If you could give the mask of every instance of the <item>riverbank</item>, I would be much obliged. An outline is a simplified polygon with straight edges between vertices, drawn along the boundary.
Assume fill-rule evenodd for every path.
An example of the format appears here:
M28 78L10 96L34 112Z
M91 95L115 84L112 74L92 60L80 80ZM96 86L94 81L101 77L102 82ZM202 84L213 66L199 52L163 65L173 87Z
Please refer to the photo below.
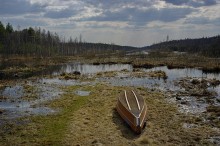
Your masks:
M134 68L151 68L159 66L168 66L169 69L188 68L197 68L202 70L205 72L220 72L220 59L218 58L212 58L191 54L186 53L180 54L172 52L151 52L147 54L137 55L128 55L119 57L105 58L101 58L93 60L93 64L115 64L119 63L132 64Z

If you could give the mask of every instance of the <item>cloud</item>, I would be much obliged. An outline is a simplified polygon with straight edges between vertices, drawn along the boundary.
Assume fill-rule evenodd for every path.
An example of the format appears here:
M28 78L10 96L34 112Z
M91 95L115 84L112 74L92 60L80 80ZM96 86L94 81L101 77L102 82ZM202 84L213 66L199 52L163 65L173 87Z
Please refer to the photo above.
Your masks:
M189 18L185 20L185 24L190 24L203 25L210 24L218 26L220 25L220 17L218 18L212 19L204 17L192 17L194 18Z
M114 11L106 10L101 16L93 17L86 19L83 20L86 21L116 21L127 22L131 24L132 25L142 26L152 21L156 21L157 20L165 22L170 22L178 20L185 17L189 14L195 10L188 8L161 8L163 9L150 8L146 10L144 10L136 8L125 8L115 12Z
M25 18L20 17L18 18L14 17L10 17L8 18L4 17L0 20L5 24L9 23L8 22L12 24L15 29L17 29L17 26L21 26L22 30L23 28L34 27L43 27L47 26L47 22L44 20L39 19Z
M164 0L165 2L170 3L174 5L185 5L194 7L209 6L217 4L217 1L215 0Z
M9 15L17 15L29 13L34 13L43 11L43 8L41 6L34 4L35 5L31 5L28 1L24 0L1 0L0 5L0 15L4 15L2 14Z
M56 19L63 18L68 18L78 13L80 11L78 10L64 9L65 10L55 11L49 11L44 14L44 18L45 17Z
M220 13L218 13L220 8L220 0L116 0L118 1L112 0L1 0L0 7L0 19L4 24L8 22L12 23L15 28L18 24L23 28L31 26L39 26L52 31L58 32L64 36L68 34L69 36L77 34L78 35L83 32L86 38L93 41L113 42L125 45L124 42L138 46L143 45L146 39L148 44L158 42L152 39L163 40L163 35L171 34L175 35L178 31L178 38L185 37L188 35L199 36L203 32L209 34L213 34L219 30L220 22ZM132 39L139 35L141 39Z

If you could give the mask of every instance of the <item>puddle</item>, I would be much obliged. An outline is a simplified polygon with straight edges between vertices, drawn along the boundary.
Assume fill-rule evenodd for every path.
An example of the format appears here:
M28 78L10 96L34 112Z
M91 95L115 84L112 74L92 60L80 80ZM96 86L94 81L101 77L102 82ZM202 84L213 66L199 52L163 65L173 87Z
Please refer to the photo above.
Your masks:
M95 82L82 82L78 80L68 80L56 78L52 78L50 79L42 78L44 79L39 79L38 82L42 84L48 84L52 85L65 86L81 85L93 85L97 83Z
M86 96L90 95L90 91L83 91L79 90L74 92L76 93L74 94L81 96Z
M0 116L0 122L4 119L10 119L31 115L45 115L52 114L58 111L55 110L50 108L49 108L44 105L44 103L58 98L63 94L63 92L60 88L64 86L81 85L93 85L97 83L95 82L83 82L76 80L62 80L58 78L53 78L49 79L43 78L42 79L38 79L33 81L27 81L18 83L14 86L7 87L1 91L0 90L0 95L4 98L0 100L0 109L4 111ZM90 91L83 91L79 90L74 93L80 96L88 96L90 93ZM27 92L24 86L28 86L32 90ZM27 98L32 96L34 95L33 99L29 98Z
M32 93L26 93L24 88L22 85L25 83L20 83L20 85L10 86L12 87L7 87L3 90L0 93L4 98L0 102L0 107L4 112L1 114L0 119L9 119L16 118L24 116L33 115L47 115L55 112L55 110L49 108L44 106L44 102L55 99L60 97L60 95L64 93L60 90L58 86L53 86L49 84L44 84L41 82L25 82L26 85L31 86L35 89L30 92ZM28 97L32 95L33 95L37 96L33 99L25 98Z
M176 101L176 102L178 105L180 112L185 113L197 114L205 112L207 107L208 107L208 105L205 100L204 101L201 97L199 100L195 97L191 96L192 97L186 96L184 97L180 97L181 99L180 101Z
M1 94L3 97L10 98L19 98L23 96L23 86L15 85L17 86L6 87Z

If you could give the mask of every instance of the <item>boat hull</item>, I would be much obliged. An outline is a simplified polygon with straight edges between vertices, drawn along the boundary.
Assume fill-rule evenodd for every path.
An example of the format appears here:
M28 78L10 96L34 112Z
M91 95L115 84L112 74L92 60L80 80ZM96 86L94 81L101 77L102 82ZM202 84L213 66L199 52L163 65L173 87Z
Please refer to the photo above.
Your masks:
M125 103L123 98L125 98L124 96L120 96L118 99L117 106L116 104L116 109L119 114L126 123L130 126L133 131L139 134L140 134L146 125L146 121L147 107L144 101L142 97L138 96L138 98L139 100L136 102L141 101L142 101L142 103L140 104L138 112L133 113L134 105L136 104L131 103L132 101L134 102L136 101L129 99L134 97L128 97L128 99L127 101L130 107L129 109L128 106L125 106ZM142 98L141 100L140 99L141 98Z

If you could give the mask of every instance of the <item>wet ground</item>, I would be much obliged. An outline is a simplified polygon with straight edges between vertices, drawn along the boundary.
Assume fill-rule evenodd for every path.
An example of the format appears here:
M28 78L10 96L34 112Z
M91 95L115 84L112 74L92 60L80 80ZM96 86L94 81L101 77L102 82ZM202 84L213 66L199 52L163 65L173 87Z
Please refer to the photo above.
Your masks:
M16 118L24 116L33 115L44 115L51 114L56 112L56 110L45 107L44 103L54 99L59 98L63 94L62 87L65 86L81 85L96 84L96 81L88 82L90 81L70 80L60 79L58 76L63 73L71 73L77 71L88 76L94 76L95 73L113 71L129 70L132 71L132 65L115 64L117 65L94 65L74 63L66 64L59 66L59 68L54 68L54 71L49 71L51 77L44 77L42 76L37 78L31 79L14 81L11 85L6 83L5 87L0 92L0 108L2 112L0 119L9 119ZM73 92L76 94L82 96L88 96L91 91L82 91L78 90Z
M61 90L66 86L81 85L93 85L104 82L112 86L123 86L142 87L147 88L153 91L157 91L163 93L166 97L168 102L176 104L180 112L188 114L194 114L195 116L199 116L203 114L207 114L207 107L213 106L218 108L220 105L220 86L216 81L220 80L220 73L205 73L198 69L193 68L177 69L169 69L165 66L148 69L143 69L134 70L131 64L115 64L111 65L105 64L96 65L75 63L70 63L57 67L52 72L50 69L50 75L27 79L25 80L15 80L12 84L5 83L0 91L0 123L4 124L5 120L15 119L19 117L34 115L44 115L53 114L59 112L59 109L54 109L47 107L45 103L58 98L66 91ZM78 71L82 77L79 79L64 79L58 77L62 74L66 73L70 74ZM155 72L157 71L162 71L166 73L167 78L153 77L148 76L148 72ZM91 91L87 91L78 89L72 92L74 94L82 96L89 96ZM216 143L220 143L219 137L213 137L212 140ZM190 128L196 126L187 123L183 127ZM218 129L219 131L219 127L213 124ZM208 118L207 116L203 116L203 118ZM214 118L220 119L220 117L216 117ZM199 92L196 94L192 93ZM214 82L217 84L212 84Z
M52 113L55 111L41 106L40 104L46 101L55 99L59 97L62 93L61 86L79 85L94 84L98 82L105 82L109 83L114 86L127 86L142 87L149 88L153 90L157 90L165 92L170 101L175 102L180 105L180 110L184 112L196 113L205 111L208 104L203 97L198 100L195 96L188 96L178 93L183 93L187 90L183 87L181 87L175 83L180 80L188 78L191 79L213 79L220 80L220 74L216 73L203 73L201 70L188 68L182 69L169 69L165 66L159 67L155 67L151 69L140 69L139 72L145 72L143 73L158 71L164 71L168 78L164 79L162 78L142 77L138 77L132 74L133 68L130 64L115 64L111 65L105 64L97 65L75 63L65 64L54 70L53 72L51 71L52 78L47 78L41 77L27 81L21 81L15 82L15 85L11 85L7 86L2 90L0 92L1 100L0 105L0 109L5 111L3 115L7 115L8 111L13 111L14 113L8 115L17 117L19 112L25 115L30 114L43 114ZM77 71L81 73L80 74L96 78L92 81L68 80L62 79L55 77L63 73L71 73ZM219 85L215 86L208 86L207 89L208 91L217 93L213 98L214 104L219 106L220 96L220 86ZM111 71L118 73L112 77L105 77L105 75L98 78L96 77L97 73L104 72L113 72ZM37 96L29 102L25 97L29 97L31 96ZM75 94L85 95L90 94L79 91ZM29 85L29 91L23 88ZM179 100L176 100L177 94ZM180 104L182 103L188 103L186 104Z

